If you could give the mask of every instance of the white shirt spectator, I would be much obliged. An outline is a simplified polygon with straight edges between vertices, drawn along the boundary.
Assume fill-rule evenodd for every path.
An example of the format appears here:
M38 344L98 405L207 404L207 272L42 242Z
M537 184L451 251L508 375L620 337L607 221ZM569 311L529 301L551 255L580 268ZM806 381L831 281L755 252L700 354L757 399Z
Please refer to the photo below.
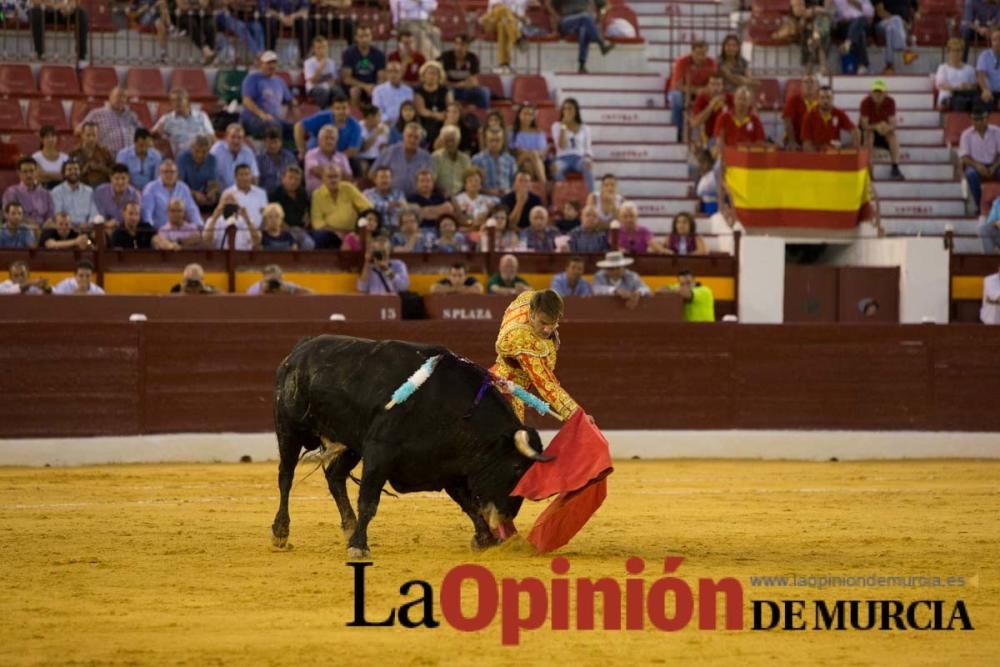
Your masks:
M242 191L235 184L222 193L223 196L230 193L234 194L240 205L245 208L254 225L259 228L262 220L262 210L268 203L267 193L260 187L251 185L249 192Z
M70 185L68 181L63 181L60 185L56 186L51 192L55 213L64 212L68 214L73 225L77 225L89 223L97 213L94 201L92 187L78 182L75 187Z
M434 12L437 8L438 4L437 0L390 0L390 7L393 18L393 23L396 24L400 21L430 21Z
M152 133L167 137L175 157L183 151L189 148L195 137L201 134L214 136L214 130L207 114L203 111L192 108L188 116L183 116L174 111L161 116L152 129Z
M1000 272L988 276L984 279L983 292L983 299L980 313L981 321L985 324L1000 325L1000 303L994 302L1000 298ZM995 301L991 304L989 300Z
M380 110L382 120L391 126L397 121L399 114L399 109L403 102L414 100L414 89L402 82L396 87L388 80L374 87L372 95L372 104Z
M317 84L311 83L316 75L319 71L319 62L315 56L312 56L303 63L303 74L305 82L306 92L311 91ZM327 57L323 68L323 72L326 76L325 81L334 83L338 80L337 65L334 59Z
M78 284L75 277L69 277L59 282L53 289L53 293L63 295L76 294L78 291ZM104 294L104 290L93 282L91 282L87 294Z
M57 158L51 161L46 158L40 149L34 153L32 157L38 165L40 170L49 173L62 174L63 165L68 159L68 154L60 152Z
M365 152L359 152L358 156L363 159L368 159L373 160L377 158L383 147L388 144L389 134L388 127L380 136L379 135L371 146ZM377 130L380 127L384 127L385 123L381 123L373 130L369 130L366 125L362 122L361 129L362 142L367 141L373 131Z
M952 91L941 89L942 84L946 84L953 88L957 88L965 84L977 85L977 79L975 70L971 65L963 63L959 68L952 67L945 62L938 67L935 77L935 83L938 90L938 98L937 102L939 105L943 102L949 99L952 95Z
M226 236L225 231L230 225L234 225L236 229L236 234L234 244L235 250L252 250L254 247L253 238L250 233L248 225L245 219L240 215L236 215L231 218L227 219L220 217L216 222L214 237L210 247L221 249L226 249Z
M581 124L575 133L567 130L566 143L566 148L559 148L559 140L561 129L561 122L555 121L551 128L551 134L555 145L557 149L556 157L560 157L568 155L577 155L583 157L592 157L593 153L591 142L591 136L589 128L586 124Z

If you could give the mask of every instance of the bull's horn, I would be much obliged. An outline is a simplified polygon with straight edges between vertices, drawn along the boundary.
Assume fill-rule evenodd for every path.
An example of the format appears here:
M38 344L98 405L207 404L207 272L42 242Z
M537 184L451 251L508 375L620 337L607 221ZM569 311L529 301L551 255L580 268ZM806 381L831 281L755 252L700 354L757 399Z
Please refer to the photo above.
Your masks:
M553 457L545 456L533 450L528 441L528 433L524 430L520 430L516 432L514 437L515 445L519 453L526 457L535 461L546 462L553 460Z

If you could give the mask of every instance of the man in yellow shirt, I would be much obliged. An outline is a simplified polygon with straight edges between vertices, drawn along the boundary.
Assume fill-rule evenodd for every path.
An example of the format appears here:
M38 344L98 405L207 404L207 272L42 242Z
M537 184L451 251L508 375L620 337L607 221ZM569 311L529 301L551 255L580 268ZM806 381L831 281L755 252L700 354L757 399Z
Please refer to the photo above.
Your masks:
M497 359L491 370L495 375L515 383L528 390L534 389L538 394L563 420L567 419L580 407L561 386L554 373L559 339L556 331L563 312L563 299L553 290L525 291L517 296L505 311L496 343ZM525 407L522 401L512 398L512 404L519 418L524 419Z
M355 229L357 221L361 212L373 208L371 202L352 184L342 180L339 166L327 166L323 174L323 184L313 192L311 203L311 214L312 234L317 249L339 248L343 236Z

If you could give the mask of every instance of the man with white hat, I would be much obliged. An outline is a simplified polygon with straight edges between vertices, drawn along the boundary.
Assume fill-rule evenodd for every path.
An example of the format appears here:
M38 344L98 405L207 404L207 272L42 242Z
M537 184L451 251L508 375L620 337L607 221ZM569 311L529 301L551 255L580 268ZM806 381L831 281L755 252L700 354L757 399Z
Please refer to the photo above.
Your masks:
M285 118L284 105L293 103L293 97L285 81L277 75L278 57L274 51L264 51L260 56L260 69L249 74L243 82L241 91L243 107L240 117L240 121L247 133L256 138L261 138L266 128L273 124L280 125L285 139L291 141L293 126Z
M605 259L597 262L597 266L600 270L593 277L593 291L595 295L615 295L623 299L629 308L635 308L638 304L640 297L651 295L651 290L641 279L637 273L624 268L634 263L633 259L625 256L622 251L611 251L606 253Z

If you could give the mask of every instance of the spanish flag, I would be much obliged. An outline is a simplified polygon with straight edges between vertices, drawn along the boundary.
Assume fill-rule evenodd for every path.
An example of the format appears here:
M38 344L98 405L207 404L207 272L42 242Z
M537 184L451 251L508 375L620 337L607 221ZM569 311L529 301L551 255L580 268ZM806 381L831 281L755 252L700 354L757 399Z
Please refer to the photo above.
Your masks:
M742 150L738 148L726 148L724 152L725 180L737 218L747 227L783 227L849 229L868 217L870 189L867 152L837 153L816 153Z

